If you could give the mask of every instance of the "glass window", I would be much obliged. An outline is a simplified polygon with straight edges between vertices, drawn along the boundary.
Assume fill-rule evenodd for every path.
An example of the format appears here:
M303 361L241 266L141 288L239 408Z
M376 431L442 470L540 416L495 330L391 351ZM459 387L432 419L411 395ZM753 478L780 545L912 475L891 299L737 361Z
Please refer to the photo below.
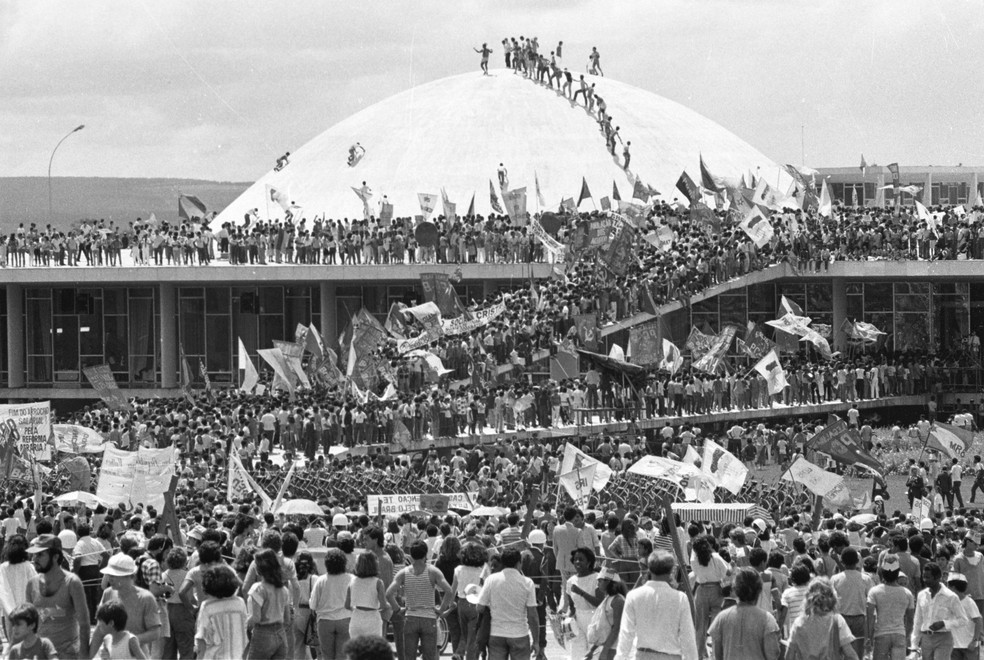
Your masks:
M230 340L231 333L230 320L228 316L210 315L206 317L206 350L205 357L206 367L209 372L228 372L232 370L232 362Z
M284 296L282 287L260 287L258 291L259 299L259 313L264 314L282 314L284 310Z
M186 354L190 356L205 354L205 328L204 299L184 298L179 301L179 314L180 344Z
M764 284L758 284L747 287L747 293L748 307L750 312L770 313L774 315L777 306L776 302L777 298L774 283L766 283ZM770 320L775 317L773 315Z
M51 311L52 305L50 300L28 298L26 302L26 309L27 351L29 355L52 355L52 328Z
M228 314L230 310L230 289L227 287L210 287L205 289L206 309L209 314Z
M741 289L739 294L724 294L719 296L720 304L720 321L722 326L729 324L737 325L741 329L745 328L747 313L745 291Z
M115 372L127 373L128 365L127 336L127 316L106 316L104 320L105 325L104 346L105 363Z
M901 313L895 315L894 334L894 346L896 351L925 351L930 345L930 319L927 313ZM879 327L879 329L886 332L891 330Z
M103 354L103 337L102 326L103 316L96 314L78 315L79 348L82 355L97 355L101 357Z
M125 289L118 289L108 288L102 290L103 309L105 314L126 314L126 305L127 293Z
M79 373L80 338L79 333L78 316L68 314L66 315L54 315L53 320L53 338L55 381L78 381Z
M845 285L845 290L847 295L861 295L863 292L863 284L859 282L850 282Z
M693 303L692 308L693 314L711 314L716 316L718 312L718 297L714 297L694 303Z
M891 283L865 283L864 288L864 306L866 312L870 312L893 311L893 299L892 301L893 289Z
M806 304L804 308L806 314L812 317L822 312L827 312L832 311L832 285L828 282L824 283L810 283L806 284Z

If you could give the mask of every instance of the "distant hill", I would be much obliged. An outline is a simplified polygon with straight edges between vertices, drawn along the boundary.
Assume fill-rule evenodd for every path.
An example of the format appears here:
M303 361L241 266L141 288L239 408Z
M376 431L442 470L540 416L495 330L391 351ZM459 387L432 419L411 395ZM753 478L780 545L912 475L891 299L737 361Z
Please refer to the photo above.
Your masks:
M60 177L52 177L52 226L64 228L83 218L114 220L119 227L139 217L146 219L153 212L159 220L176 219L179 194L198 196L210 211L221 211L252 184L244 182L223 182L187 179L142 178ZM0 177L0 232L8 233L20 223L36 223L42 227L48 223L48 190L46 177Z

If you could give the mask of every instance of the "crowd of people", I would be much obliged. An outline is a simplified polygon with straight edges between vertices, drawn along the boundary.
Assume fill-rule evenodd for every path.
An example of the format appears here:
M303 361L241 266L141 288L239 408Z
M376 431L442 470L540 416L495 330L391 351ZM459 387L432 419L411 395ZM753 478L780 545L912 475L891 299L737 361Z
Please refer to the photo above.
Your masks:
M132 416L93 406L59 420L109 430L105 437L121 446L177 447L174 517L143 503L55 504L51 496L79 487L77 475L57 471L44 479L42 500L36 503L33 483L8 483L0 523L3 534L0 597L9 657L308 658L387 660L390 633L399 660L434 659L445 639L452 654L461 659L543 657L544 648L562 642L572 660L628 658L631 647L683 658L776 658L781 639L790 657L862 657L866 647L881 659L910 644L931 658L935 648L976 650L982 635L978 608L984 598L984 569L978 547L983 520L959 493L972 482L984 492L984 463L967 463L948 484L949 497L915 517L878 494L869 513L830 506L820 512L812 494L796 484L755 478L757 464L788 463L806 452L806 442L822 425L807 421L733 425L721 431L688 423L645 434L569 440L613 475L580 509L555 488L565 450L564 440L535 438L459 447L444 456L431 449L403 454L336 455L328 445L312 459L300 459L289 428L278 421L292 404L282 398L228 392L207 408L164 400L137 401ZM629 465L650 453L680 459L692 449L700 453L707 438L750 460L753 475L736 495L718 488L718 501L759 504L761 513L728 523L711 513L692 521L666 515L661 500L680 496L680 486L628 473ZM420 511L386 515L368 509L368 494L468 492L474 507L440 516ZM268 496L308 497L320 504L322 515L278 515L257 495L229 497L226 487L233 452ZM851 408L843 413L877 457L903 443L901 429L876 438L868 421ZM952 467L911 466L909 476L937 486ZM834 636L843 656L814 655ZM88 455L93 484L99 479L100 457ZM945 617L937 613L940 592L949 608ZM952 421L974 428L973 414Z

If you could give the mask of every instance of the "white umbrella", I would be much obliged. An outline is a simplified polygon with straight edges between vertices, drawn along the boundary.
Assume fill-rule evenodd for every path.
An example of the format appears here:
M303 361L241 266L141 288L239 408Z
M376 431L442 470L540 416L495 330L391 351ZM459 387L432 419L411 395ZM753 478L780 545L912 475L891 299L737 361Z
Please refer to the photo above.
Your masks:
M94 509L100 505L111 506L109 503L93 494L86 491L74 491L57 496L52 500L59 505L71 505L79 503L84 504L87 508Z
M471 511L471 515L476 516L500 516L504 514L506 510L498 507L486 506L481 506Z
M284 502L275 513L289 515L317 515L321 516L325 515L324 510L316 502L306 499L292 499Z
M872 513L860 513L851 517L849 520L856 523L861 525L865 525L876 520L877 520L877 515Z

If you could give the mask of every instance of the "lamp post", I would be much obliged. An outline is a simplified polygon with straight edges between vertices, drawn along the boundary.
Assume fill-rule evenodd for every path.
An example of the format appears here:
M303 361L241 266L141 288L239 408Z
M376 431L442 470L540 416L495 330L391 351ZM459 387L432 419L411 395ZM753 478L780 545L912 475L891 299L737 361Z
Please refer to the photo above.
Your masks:
M48 221L50 224L52 221L52 199L51 176L51 171L54 155L61 144L71 135L82 130L86 126L82 124L73 129L60 140L52 151L49 161L47 181L48 187L49 206Z

